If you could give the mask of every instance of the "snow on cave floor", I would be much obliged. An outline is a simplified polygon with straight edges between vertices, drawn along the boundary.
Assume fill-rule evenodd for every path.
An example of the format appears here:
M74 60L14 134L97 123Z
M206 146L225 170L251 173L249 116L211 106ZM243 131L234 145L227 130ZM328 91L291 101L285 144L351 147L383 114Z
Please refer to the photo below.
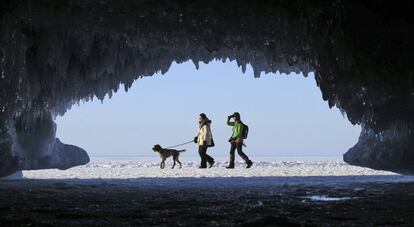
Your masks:
M198 169L198 159L195 157L182 160L183 165L180 170L176 165L175 169L171 169L172 163L171 159L167 160L165 169L159 169L159 160L154 158L142 160L93 160L89 164L65 170L43 170L23 171L23 177L27 179L54 179L69 180L73 182L79 181L84 183L105 182L119 184L165 184L171 186L181 186L199 184L201 185L213 182L215 186L227 186L230 184L256 185L261 184L281 185L286 184L305 184L309 185L321 183L325 185L330 184L342 184L362 182L405 182L414 181L414 177L400 175L390 172L373 170L349 165L338 159L331 159L315 158L312 160L307 160L299 158L287 158L280 160L270 158L271 161L264 161L265 158L259 159L250 169L246 169L244 163L237 162L235 169L229 170L224 167L229 164L225 161L216 161L215 165L209 169Z

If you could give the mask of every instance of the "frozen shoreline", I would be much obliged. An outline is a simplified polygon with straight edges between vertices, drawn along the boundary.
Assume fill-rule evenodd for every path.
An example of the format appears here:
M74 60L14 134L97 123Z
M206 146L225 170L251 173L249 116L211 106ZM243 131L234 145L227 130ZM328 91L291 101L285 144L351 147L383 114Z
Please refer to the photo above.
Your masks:
M313 184L334 185L371 182L383 182L387 183L398 182L410 182L414 181L414 176L406 176L384 171L378 171L366 168L351 166L343 162L336 161L332 162L325 162L281 161L265 162L261 161L254 164L252 168L246 169L245 164L238 162L235 169L229 170L224 168L228 162L217 162L212 169L198 169L198 161L183 161L183 168L170 169L171 162L168 163L165 169L160 169L158 161L117 161L95 161L83 166L76 167L65 171L50 169L52 170L39 170L23 171L23 177L28 180L58 180L82 184L107 183L125 185L170 185L180 187L196 185L213 185L221 187L239 185L249 186L258 185L273 185L296 184L315 185Z

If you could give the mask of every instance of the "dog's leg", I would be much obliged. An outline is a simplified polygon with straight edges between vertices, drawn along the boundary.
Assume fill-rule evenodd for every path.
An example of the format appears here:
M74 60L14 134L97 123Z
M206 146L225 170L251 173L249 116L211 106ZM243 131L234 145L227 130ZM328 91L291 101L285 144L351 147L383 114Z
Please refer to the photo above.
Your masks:
M162 159L161 163L160 164L160 168L163 169L164 169L165 165L165 159Z
M181 162L179 160L177 156L176 161L178 162L179 166L180 169L182 166Z
M178 153L173 156L174 164L175 167L176 163L177 162L178 162L180 166L179 168L181 168L181 164L179 160L178 161L179 154Z
M174 157L173 159L173 165L171 169L175 169L174 168L176 164L176 161Z

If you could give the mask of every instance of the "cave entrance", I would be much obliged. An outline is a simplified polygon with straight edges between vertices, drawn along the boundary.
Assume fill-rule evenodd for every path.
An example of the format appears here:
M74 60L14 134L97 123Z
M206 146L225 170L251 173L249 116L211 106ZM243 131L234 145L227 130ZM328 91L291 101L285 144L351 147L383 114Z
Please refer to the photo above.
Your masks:
M241 112L244 122L250 125L250 133L246 150L250 155L258 157L317 156L333 157L340 160L343 153L356 142L361 127L351 125L337 108L329 109L327 103L322 100L320 91L316 84L313 73L305 77L301 74L262 74L260 78L254 78L252 68L248 67L246 73L242 73L235 62L214 61L208 64L201 64L198 71L190 61L180 64L174 63L165 75L160 74L136 80L128 93L121 89L109 99L108 95L102 103L96 99L74 107L63 116L56 119L58 127L57 135L63 142L77 145L88 151L92 161L97 159L116 158L130 159L148 157L158 157L151 152L151 146L158 143L165 146L177 144L191 140L196 132L198 113L205 112L213 122L212 127L216 145L210 152L216 156L227 157L229 147L227 141L232 129L225 125L226 116L235 111ZM191 143L188 147L187 157L197 157L197 147Z

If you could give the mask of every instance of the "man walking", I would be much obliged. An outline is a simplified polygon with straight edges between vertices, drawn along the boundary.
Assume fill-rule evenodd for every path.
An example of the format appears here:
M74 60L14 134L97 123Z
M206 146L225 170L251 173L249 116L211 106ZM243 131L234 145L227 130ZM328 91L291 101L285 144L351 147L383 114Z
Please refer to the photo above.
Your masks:
M242 150L243 144L243 132L245 125L242 123L240 115L237 111L232 115L228 116L227 121L227 125L232 126L233 126L232 133L232 135L229 141L231 143L230 154L230 159L229 166L225 167L228 169L232 169L234 168L235 158L235 152L236 148L240 157L245 161L247 165L246 168L250 168L251 167L253 163ZM234 118L234 121L231 121L232 118Z

